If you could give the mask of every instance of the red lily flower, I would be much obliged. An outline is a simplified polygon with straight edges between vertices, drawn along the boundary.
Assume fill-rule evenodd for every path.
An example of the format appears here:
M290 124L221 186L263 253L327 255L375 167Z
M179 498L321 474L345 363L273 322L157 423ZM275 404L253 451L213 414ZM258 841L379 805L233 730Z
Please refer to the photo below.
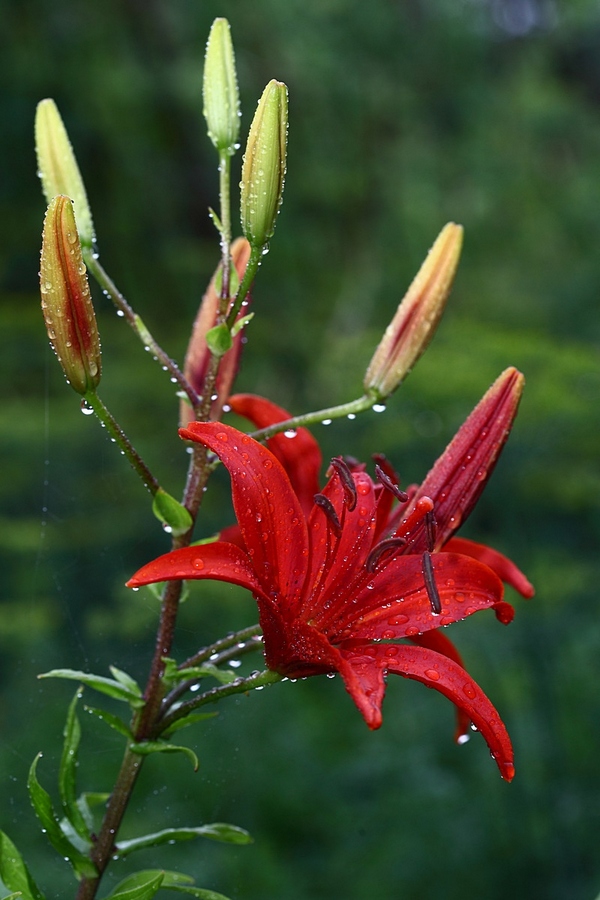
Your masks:
M307 516L282 464L273 452L230 426L217 423L194 423L180 432L183 438L200 442L217 454L231 474L234 505L244 547L224 541L174 551L144 566L128 583L132 586L179 578L224 580L248 588L257 600L268 668L293 678L339 671L350 694L371 729L380 726L386 674L392 672L420 681L448 696L483 734L504 778L510 781L514 773L512 748L505 728L493 705L460 665L454 647L435 630L488 607L495 608L504 622L508 618L501 579L488 565L470 556L438 549L472 507L504 443L517 408L524 379L515 369L507 370L490 389L413 498L391 536L381 538L390 515L389 495L402 498L401 492L380 467L377 484L360 467L352 471L342 459L332 460L331 475L322 493L317 493ZM379 642L410 638L417 646ZM436 535L433 514L434 506L438 523ZM434 496L425 495L427 485Z

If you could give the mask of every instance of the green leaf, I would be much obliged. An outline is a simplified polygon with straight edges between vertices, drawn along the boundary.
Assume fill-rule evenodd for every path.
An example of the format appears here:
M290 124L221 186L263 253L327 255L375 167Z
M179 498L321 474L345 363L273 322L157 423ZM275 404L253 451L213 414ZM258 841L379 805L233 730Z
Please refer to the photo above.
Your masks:
M169 737L174 733L179 730L200 721L216 717L219 713L216 711L200 713L202 712L191 713L179 719L172 723L170 727L165 730L161 735L166 738Z
M66 722L63 734L64 739L59 772L59 791L64 814L76 833L86 842L90 842L90 833L77 801L76 778L77 756L81 735L81 729L79 721L76 715L76 705L82 694L82 689L78 688L68 710Z
M128 890L162 874L161 889L168 889L187 894L205 900L229 900L224 895L210 890L195 887L193 877L172 871L154 870L144 870L129 876L122 881L115 890ZM104 900L139 900L138 895L118 894L112 893Z
M16 847L4 832L0 830L0 877L9 891L17 892L9 896L21 896L23 900L44 900L43 896L37 887L31 876L25 863Z
M138 743L134 742L130 744L131 751L140 755L149 755L153 753L160 752L172 753L179 752L184 753L191 761L195 772L199 767L199 760L195 753L189 748L184 746L174 745L161 741L146 741Z
M133 738L131 732L127 725L117 716L101 709L85 705L85 711L95 716L103 721L115 730L129 739Z
M76 670L68 669L55 669L37 676L41 679L53 677L79 681L84 684L100 692L119 700L129 703L132 708L137 709L143 707L144 703L143 699L136 693L127 688L119 681L96 675Z
M97 871L92 861L71 843L62 831L59 821L54 811L51 799L47 792L42 788L37 779L36 770L41 753L34 760L30 769L27 785L33 807L45 833L53 847L61 856L69 861L78 875L92 878L97 876Z
M155 833L149 834L125 841L119 841L116 845L116 850L119 857L124 857L134 851L177 841L184 841L202 837L226 843L232 843L240 845L252 843L252 839L248 832L241 828L224 823L213 823L204 826L192 827L168 828Z
M161 870L149 870L132 874L119 883L113 891L108 896L105 900L151 900L156 894L163 884L165 873Z
M233 326L231 330L231 335L233 339L251 320L254 316L254 312L253 312L237 319Z
M230 331L225 323L215 326L207 331L205 335L206 344L214 356L221 357L232 347L233 343Z
M169 658L165 659L165 671L163 675L163 681L169 688L184 681L206 677L213 677L222 684L228 684L235 680L237 676L234 672L229 669L221 670L209 661L199 666L178 669L175 661Z
M224 895L211 890L194 887L183 887L172 885L171 889L178 892L184 893L197 898L200 900L230 900Z
M152 510L157 519L169 528L171 533L175 536L179 536L189 531L193 524L193 520L188 510L173 497L161 488L159 488L154 496L152 506Z
M24 896L22 892L16 892L5 896L2 900L18 900L19 897L21 899L19 900L24 900Z
M134 694L141 698L142 692L137 682L127 673L115 666L110 665L109 669L114 678L125 687L129 689Z

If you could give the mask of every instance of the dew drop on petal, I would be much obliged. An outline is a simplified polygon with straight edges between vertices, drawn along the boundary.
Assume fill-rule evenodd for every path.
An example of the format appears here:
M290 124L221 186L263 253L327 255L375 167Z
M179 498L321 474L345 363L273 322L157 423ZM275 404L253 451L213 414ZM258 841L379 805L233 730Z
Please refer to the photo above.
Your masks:
M202 570L205 566L204 562L202 558L199 557L194 559L192 564L194 568L198 570Z
M430 668L432 669L427 669L424 673L427 678L432 681L438 681L440 677L439 673L436 669Z
M227 441L228 437L226 433L222 432L218 432L216 436L219 440L223 441Z
M474 699L476 696L476 692L474 686L471 682L469 682L463 685L463 691L469 699Z

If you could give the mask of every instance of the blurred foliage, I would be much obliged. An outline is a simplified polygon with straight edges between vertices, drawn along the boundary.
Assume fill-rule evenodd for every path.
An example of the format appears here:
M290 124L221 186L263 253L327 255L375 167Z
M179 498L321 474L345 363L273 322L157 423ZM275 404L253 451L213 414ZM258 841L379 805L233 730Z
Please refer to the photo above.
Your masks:
M600 294L600 16L595 0L252 0L110 0L93 4L80 0L1 2L0 342L2 459L0 495L2 734L0 819L52 896L69 896L67 867L49 856L25 798L25 773L36 751L45 749L39 776L50 785L70 686L34 680L38 672L61 664L105 673L110 661L143 678L152 646L157 603L146 591L132 594L122 587L128 573L168 546L142 489L93 420L82 417L47 346L38 304L36 267L44 203L36 180L32 133L35 104L54 96L72 138L90 197L103 263L169 353L181 359L197 304L217 261L218 247L206 211L217 199L215 160L200 117L203 44L216 14L230 18L237 54L245 130L265 82L276 76L290 87L289 173L282 213L254 293L255 312L238 388L265 394L296 412L356 397L373 348L439 229L450 218L466 226L465 251L449 308L433 344L386 411L318 428L325 455L387 453L407 482L419 480L495 376L509 363L522 368L528 381L519 419L501 463L464 533L509 552L535 582L538 593L507 630L483 615L452 629L467 665L507 720L517 753L517 779L502 785L480 739L458 749L452 743L452 709L444 699L400 678L390 683L381 732L368 733L337 678L282 685L223 705L220 715L188 736L201 758L201 773L192 777L186 760L149 760L123 830L124 839L150 829L222 819L248 828L257 840L253 847L189 846L165 848L163 861L236 898L377 900L522 896L582 900L598 893L600 618L597 605L599 576ZM103 397L170 492L178 493L187 460L176 434L177 404L168 380L97 291L95 297L104 352ZM182 613L179 654L255 620L253 601L227 585L196 585ZM120 756L117 738L99 723L87 722L81 778L86 789L108 789ZM227 481L221 471L207 493L205 535L231 519Z

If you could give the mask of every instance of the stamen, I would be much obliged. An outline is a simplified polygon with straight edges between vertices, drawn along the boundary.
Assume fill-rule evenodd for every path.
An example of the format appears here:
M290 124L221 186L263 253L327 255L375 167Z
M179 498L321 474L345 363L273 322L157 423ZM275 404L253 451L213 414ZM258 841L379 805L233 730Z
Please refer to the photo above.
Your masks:
M397 498L399 502L404 503L408 501L409 495L398 487L398 485L394 483L388 474L383 470L379 464L376 464L375 469L376 476L379 482Z
M333 505L329 499L324 495L320 493L314 494L314 502L321 508L333 527L335 534L339 537L341 534L341 524Z
M331 465L340 478L344 492L344 501L349 511L351 511L355 508L357 500L357 490L349 468L346 461L339 457L331 459Z
M380 562L381 556L389 551L394 551L398 548L406 544L406 539L399 537L393 537L382 541L375 546L370 552L367 558L365 565L366 569L370 573L374 572Z
M430 553L434 551L437 532L437 523L433 509L425 513L425 523L427 542L427 548Z
M435 581L433 566L430 553L429 551L425 551L422 556L422 569L425 585L431 606L432 612L435 616L441 614L442 610L441 601Z

